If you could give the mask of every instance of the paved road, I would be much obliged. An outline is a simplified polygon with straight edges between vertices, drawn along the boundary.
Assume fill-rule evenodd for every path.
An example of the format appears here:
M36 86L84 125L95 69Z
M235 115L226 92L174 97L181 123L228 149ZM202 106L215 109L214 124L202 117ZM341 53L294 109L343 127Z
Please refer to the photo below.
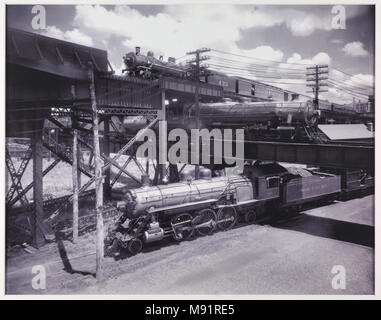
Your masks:
M373 258L374 254L373 241L374 237L373 218L373 196L368 196L361 199L355 199L305 211L299 215L278 220L270 225L250 225L181 243L163 243L151 247L135 257L117 260L108 257L105 262L105 269L107 280L97 284L93 276L95 260L93 234L82 237L79 244L74 245L66 241L44 247L36 254L14 254L8 261L7 293L92 294L286 294L373 294ZM43 264L47 270L46 290L35 291L31 285L31 267L35 264ZM333 290L331 283L334 275L330 272L335 265L345 266L346 274L346 290ZM67 256L66 267L71 273L65 271L61 258Z

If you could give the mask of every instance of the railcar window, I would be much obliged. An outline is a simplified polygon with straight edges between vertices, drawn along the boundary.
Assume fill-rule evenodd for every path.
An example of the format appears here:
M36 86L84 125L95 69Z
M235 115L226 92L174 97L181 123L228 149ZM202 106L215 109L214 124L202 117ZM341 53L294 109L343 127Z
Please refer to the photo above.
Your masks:
M280 181L279 177L268 177L267 179L266 177L267 184L267 188L274 188L279 186L279 179Z

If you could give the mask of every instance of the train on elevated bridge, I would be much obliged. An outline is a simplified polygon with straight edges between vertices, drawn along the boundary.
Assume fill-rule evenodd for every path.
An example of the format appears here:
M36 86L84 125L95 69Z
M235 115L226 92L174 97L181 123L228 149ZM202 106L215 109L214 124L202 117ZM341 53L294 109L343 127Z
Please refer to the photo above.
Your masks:
M297 94L256 82L248 86L242 79L229 78L228 84L233 84L234 88L221 82L225 75L210 75L204 70L205 81L194 81L194 66L179 66L173 58L167 62L154 58L152 54L144 56L136 52L125 56L127 75L115 75L108 61L107 51L92 48L15 29L7 29L6 116L7 120L6 137L27 138L30 145L21 160L22 165L16 170L11 156L7 156L7 164L12 182L7 198L7 214L14 211L16 205L21 199L27 202L24 211L33 214L30 230L35 242L41 240L41 230L45 230L43 221L52 214L45 205L42 184L43 177L61 160L73 165L74 156L73 139L76 134L80 146L94 152L88 137L92 134L92 109L89 85L89 70L93 72L96 105L101 124L102 158L104 162L105 190L111 189L113 184L110 180L110 166L116 166L119 171L116 180L122 173L131 176L126 166L119 166L116 161L123 153L135 157L132 145L136 145L136 133L141 129L156 128L158 120L168 120L169 127L193 127L196 115L193 104L195 93L198 88L201 105L200 119L206 128L221 127L244 127L246 134L245 161L260 161L302 163L324 168L324 170L307 171L313 178L334 176L340 188L335 190L334 194L343 192L343 180L351 182L350 175L355 176L353 185L359 185L359 190L372 184L371 174L374 169L374 146L365 142L361 144L336 140L328 131L322 131L319 126L330 122L364 124L372 121L371 113L363 114L350 112L335 106L321 110L309 102L300 100ZM233 205L237 194L229 189L229 197L224 199L225 203L213 201L208 216L215 220L217 206ZM23 189L20 182L28 163L33 158L33 181ZM252 188L253 195L247 201L256 200L257 183L244 176L235 179ZM42 165L45 148L54 153L57 160L44 170ZM92 167L79 161L78 170L85 173L94 182L94 171ZM159 178L149 182L164 185L166 169L157 165L155 174L160 171ZM67 204L73 201L73 196L69 195L58 209L54 208L54 216L58 217ZM147 231L148 223L157 225L157 221L147 219L143 228L137 233L139 238ZM33 188L34 199L31 203L25 198L26 192ZM231 178L220 178L221 185L230 186ZM197 181L183 186L196 190ZM47 121L53 123L55 134L49 135L53 128L46 126ZM79 193L85 193L90 184L84 184ZM111 149L117 154L110 159ZM279 188L278 201L282 194ZM55 199L49 199L49 206ZM189 224L189 214L185 224ZM152 187L152 191L161 189Z

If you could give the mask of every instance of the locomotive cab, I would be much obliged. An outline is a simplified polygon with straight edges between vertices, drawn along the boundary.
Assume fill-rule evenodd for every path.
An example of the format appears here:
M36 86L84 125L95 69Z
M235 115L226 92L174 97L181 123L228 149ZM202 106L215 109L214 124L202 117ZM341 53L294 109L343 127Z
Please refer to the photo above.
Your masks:
M286 169L280 165L276 163L263 163L257 162L251 166L245 166L244 169L243 174L252 181L253 191L253 195L254 199L260 200L273 199L279 198L281 194L281 179L283 175L287 173Z

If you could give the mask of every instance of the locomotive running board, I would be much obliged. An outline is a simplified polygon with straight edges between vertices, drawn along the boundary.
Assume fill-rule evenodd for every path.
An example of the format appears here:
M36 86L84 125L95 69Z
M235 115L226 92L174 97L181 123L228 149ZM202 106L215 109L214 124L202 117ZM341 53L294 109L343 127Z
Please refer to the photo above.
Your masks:
M239 203L224 205L217 205L216 208L219 209L229 207L235 207L239 206L252 204L255 203L261 202L263 200L254 199L253 200L249 200L240 202Z
M217 199L207 199L209 200L197 201L199 202L194 202L183 204L170 206L152 209L153 210L149 210L149 213L154 213L166 211L174 211L178 209L189 209L190 207L194 207L210 204L217 202Z

